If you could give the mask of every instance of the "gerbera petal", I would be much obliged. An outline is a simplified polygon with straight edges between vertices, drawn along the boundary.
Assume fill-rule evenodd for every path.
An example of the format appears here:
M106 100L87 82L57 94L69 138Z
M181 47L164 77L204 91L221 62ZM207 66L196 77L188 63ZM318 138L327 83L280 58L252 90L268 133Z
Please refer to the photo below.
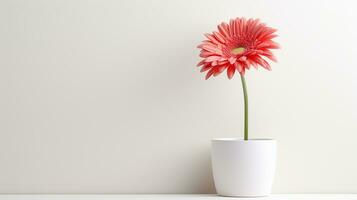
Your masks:
M208 43L201 43L203 44L196 46L199 48L207 50L211 49L215 50L217 48L216 45Z
M253 19L248 19L246 23L246 27L247 25L246 29L246 33L249 34L250 34L251 30L252 22L253 24Z
M234 26L235 22L232 18L230 21L229 27L230 25L230 29L228 30L230 30L230 34L231 36L235 36L236 35L235 32L235 24Z
M205 64L206 63L205 60L201 60L197 65L197 67L198 67Z
M207 34L203 34L211 41L212 41L212 43L216 44L218 44L216 45L221 44L213 35L206 33Z
M203 44L198 48L201 48L209 52L217 53L218 54L222 54L222 49L221 51L218 47L208 44Z
M239 64L237 70L241 75L244 75L245 73L245 68Z
M246 61L247 59L247 57L245 56L241 56L238 60L242 61Z
M231 33L230 29L232 28L229 26L229 24L224 23L224 26L227 31L228 35L228 37L232 37L234 35L231 35L230 31Z
M260 55L264 56L275 62L277 62L277 59L276 58L271 51L267 50L265 50L261 52Z
M273 55L266 55L264 56L270 59L270 60L274 62L278 62L276 57L272 54Z
M247 61L248 65L252 65L255 69L258 69L258 64L254 61L250 59L247 59L246 63Z
M243 25L242 34L246 34L247 30L247 24L246 26L247 20L243 17L241 22Z
M277 30L272 28L268 28L263 31L261 33L257 38L257 39L261 39L268 35L269 35L277 31Z
M275 34L269 34L265 36L260 39L260 40L265 41L270 40L278 36Z
M228 62L227 58L223 57L222 56L219 60L219 62Z
M250 68L249 64L245 61L244 61L240 62L240 63L244 69L250 69Z
M211 56L206 58L205 57L205 62L208 62L217 61L222 57L218 56Z
M218 66L220 67L216 67L216 71L214 72L213 76L217 76L224 71L227 67L228 66Z
M235 22L234 20L234 27L236 35L240 35L241 33L239 30L239 18L236 18Z
M222 34L218 32L214 31L213 33L215 37L216 39L217 37L217 39L220 43L225 44L226 42L226 40Z
M263 23L261 23L257 25L254 30L252 36L253 38L257 38L260 34L266 27L267 26Z
M250 34L254 33L254 31L257 26L259 22L259 19L254 19L256 20L253 20L250 26L249 30Z
M271 71L271 69L270 65L266 60L262 59L263 65L262 66L266 69L270 71Z
M205 77L206 80L210 78L214 73L216 69L215 68L211 68L207 73Z
M236 69L234 66L231 66L227 68L227 75L228 79L232 79L233 75L234 76Z
M270 71L271 69L269 63L259 56L255 56L254 61L264 68Z
M206 65L205 65L201 68L200 72L204 72L212 68L213 67L209 64Z
M243 66L238 63L235 63L234 65L239 73L241 73L243 70Z
M204 42L203 40L201 44L197 46L197 48L201 48L205 45L209 45L214 46L216 45L214 44L210 41L208 40L204 40Z
M244 27L243 29L244 24L243 23L243 19L241 18L242 19L238 19L237 22L239 25L239 34L243 34L243 31Z
M225 37L228 38L230 36L228 30L225 25L225 23L220 23L222 24L218 25L218 29L221 34Z
M236 62L237 58L233 57L230 57L228 60L230 64L234 64Z
M211 56L217 55L217 53L210 52L206 51L202 51L199 56L203 58L205 58Z

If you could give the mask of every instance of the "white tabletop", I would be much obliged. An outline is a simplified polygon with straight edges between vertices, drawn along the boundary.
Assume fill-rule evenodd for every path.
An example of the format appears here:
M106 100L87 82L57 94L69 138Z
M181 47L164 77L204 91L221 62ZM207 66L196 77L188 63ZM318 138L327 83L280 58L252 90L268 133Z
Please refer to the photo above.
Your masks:
M357 194L278 194L272 195L268 197L252 198L242 198L222 197L210 194L196 194L192 195L174 194L154 194L148 195L144 194L136 195L120 195L104 194L96 195L82 194L78 194L58 195L60 194L38 195L33 194L31 195L26 195L10 194L8 195L0 195L0 200L211 200L237 199L251 200L255 199L266 200L357 200Z

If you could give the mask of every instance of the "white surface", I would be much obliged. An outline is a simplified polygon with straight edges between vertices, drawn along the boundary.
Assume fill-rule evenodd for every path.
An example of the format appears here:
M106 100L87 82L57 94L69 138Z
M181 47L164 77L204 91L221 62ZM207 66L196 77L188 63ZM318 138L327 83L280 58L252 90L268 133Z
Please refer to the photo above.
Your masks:
M266 196L270 194L275 173L276 159L276 140L250 140L246 141L242 140L226 139L214 139L212 142L212 168L215 186L217 193L223 196L245 196L249 197L260 196Z
M318 1L304 0L297 1L235 0L198 0L192 1L168 0L0 0L0 192L38 193L199 193L214 192L210 166L210 139L218 137L243 137L243 98L239 76L229 82L224 75L207 81L195 66L199 59L196 47L204 38L203 33L214 30L219 22L238 16L259 17L270 26L279 28L277 40L283 48L275 53L280 62L272 65L273 71L269 72L262 69L249 71L246 76L250 103L250 133L252 138L275 138L279 142L277 171L273 189L273 193L357 193L357 165L357 122L357 50L356 1Z
M0 195L0 200L223 200L227 199L238 200L240 199L247 200L247 198L222 197L214 195L204 195L199 194L195 195ZM357 200L357 195L347 194L313 194L315 195L307 194L298 194L300 195L292 194L283 194L281 195L272 195L268 197L249 198L249 200L255 199L260 200Z

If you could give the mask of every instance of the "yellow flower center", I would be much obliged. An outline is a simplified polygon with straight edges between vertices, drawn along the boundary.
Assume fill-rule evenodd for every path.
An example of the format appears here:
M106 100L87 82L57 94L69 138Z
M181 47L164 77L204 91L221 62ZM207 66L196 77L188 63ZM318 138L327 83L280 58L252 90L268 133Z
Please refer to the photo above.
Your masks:
M231 53L235 55L242 54L245 50L245 48L243 47L238 47L233 49L232 48Z

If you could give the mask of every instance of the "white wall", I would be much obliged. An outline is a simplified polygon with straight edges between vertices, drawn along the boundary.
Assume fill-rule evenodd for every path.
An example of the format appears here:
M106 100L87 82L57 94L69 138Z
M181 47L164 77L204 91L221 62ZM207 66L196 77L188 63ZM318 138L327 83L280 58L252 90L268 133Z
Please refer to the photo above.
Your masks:
M279 29L277 41L282 45L282 50L275 51L280 63L272 65L273 72L251 70L247 74L250 99L251 137L276 138L279 144L278 165L274 188L274 193L357 193L357 187L357 103L357 53L356 3L352 1L262 1L224 0L174 1L158 0L152 1L48 0L2 0L0 7L0 193L209 193L214 192L210 166L210 139L216 137L241 137L243 126L243 102L239 76L230 81L224 76L204 81L204 77L195 66L199 59L196 47L203 38L203 33L214 30L218 23L237 16L258 17L271 26Z

